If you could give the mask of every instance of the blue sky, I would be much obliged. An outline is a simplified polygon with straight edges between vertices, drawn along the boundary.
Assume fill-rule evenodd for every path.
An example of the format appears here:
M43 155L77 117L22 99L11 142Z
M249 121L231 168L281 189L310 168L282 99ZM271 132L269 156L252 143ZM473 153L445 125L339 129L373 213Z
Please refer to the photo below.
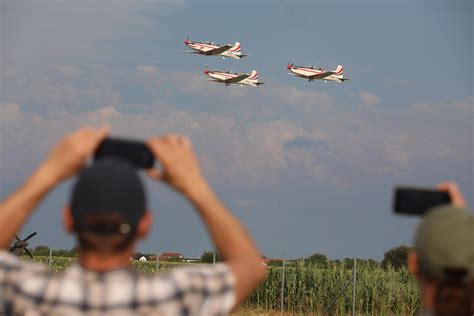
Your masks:
M0 9L0 196L5 197L30 173L60 136L78 126L110 124L115 135L139 138L170 132L185 133L192 139L205 173L224 201L249 229L263 252L269 257L302 257L319 251L333 258L358 256L381 259L385 250L402 243L410 244L417 220L393 216L390 211L393 185L400 184L431 186L442 180L457 180L473 205L473 126L474 102L472 86L473 6L471 1L427 1L414 4L406 1L379 1L354 3L347 1L242 1L231 5L208 1L151 1L1 1ZM155 226L149 239L139 244L142 251L180 251L191 257L212 248L203 226L188 204L164 186L147 181L150 205L155 217ZM51 193L25 227L23 235L35 229L39 233L34 243L69 249L75 243L71 237L65 237L60 224L60 208L67 203L70 180ZM247 57L239 61L186 54L183 42L188 33L194 40L210 40L223 44L240 41ZM310 82L287 75L285 66L289 60L299 65L314 65L332 69L341 63L351 81L341 84ZM246 72L256 68L266 85L257 88L219 85L206 81L203 72L207 64L212 69Z

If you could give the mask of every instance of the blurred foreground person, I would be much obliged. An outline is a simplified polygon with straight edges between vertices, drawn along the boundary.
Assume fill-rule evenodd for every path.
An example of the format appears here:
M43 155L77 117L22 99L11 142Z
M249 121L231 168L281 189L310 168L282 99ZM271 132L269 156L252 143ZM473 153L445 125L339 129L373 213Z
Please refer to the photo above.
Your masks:
M456 184L452 183L439 184L439 190L448 192L453 205L440 206L429 211L423 218L416 231L415 244L415 250L410 253L408 259L409 271L414 274L419 282L421 289L422 300L424 311L423 316L433 315L440 316L474 316L474 217L466 208L466 204Z
M152 217L146 205L145 190L136 170L122 160L105 158L82 170L85 163L108 133L107 129L97 129L83 128L64 138L51 152L48 157L19 189L0 204L0 311L1 315L223 315L241 303L265 276L265 269L261 264L259 252L241 223L235 219L219 200L202 175L189 140L183 136L173 135L150 139L146 142L161 166L161 170L149 170L148 174L153 178L165 182L183 195L195 208L207 227L218 250L225 262L214 265L193 265L176 268L165 274L145 275L134 272L130 265L130 258L134 252L137 240L145 238L151 227ZM63 210L63 221L66 230L76 235L78 241L79 263L62 273L49 273L42 264L25 262L5 251L16 234L46 194L57 184L81 171L74 187L69 205Z

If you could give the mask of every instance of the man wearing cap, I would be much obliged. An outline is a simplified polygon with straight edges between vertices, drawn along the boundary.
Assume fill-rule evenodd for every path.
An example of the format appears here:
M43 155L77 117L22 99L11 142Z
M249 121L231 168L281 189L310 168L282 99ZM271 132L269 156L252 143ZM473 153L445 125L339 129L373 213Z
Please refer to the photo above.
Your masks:
M149 139L147 144L160 164L162 170L147 170L152 178L165 182L183 195L192 204L207 227L216 247L224 259L223 263L212 265L195 265L176 268L165 274L145 275L134 272L130 266L130 258L139 239L145 238L151 227L152 217L146 206L145 189L134 168L123 161L115 159L104 159L84 169L85 163L108 133L107 129L83 128L63 138L45 160L18 190L0 203L0 263L0 315L224 315L242 302L266 275L260 260L260 254L246 230L221 203L202 175L189 140L183 136L173 135ZM15 234L19 230L46 194L61 181L81 171L78 180L74 186L69 206L63 210L63 221L66 230L76 235L78 241L79 263L62 273L49 273L43 265L22 261L6 251Z
M456 184L452 183L445 183L439 185L439 190L448 192L452 201L452 205L443 206L432 209L426 214L417 228L415 240L415 250L410 253L408 259L409 271L414 274L419 282L422 293L422 301L424 309L423 315L452 316L469 316L474 315L474 217L466 208L466 204Z

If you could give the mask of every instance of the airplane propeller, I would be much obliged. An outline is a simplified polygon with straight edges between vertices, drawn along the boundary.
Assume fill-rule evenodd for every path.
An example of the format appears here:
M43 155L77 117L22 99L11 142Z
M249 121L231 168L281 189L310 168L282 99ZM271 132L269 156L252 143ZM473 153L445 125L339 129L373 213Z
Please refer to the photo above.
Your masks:
M291 63L289 62L291 61L288 61L287 68L288 69L290 70L293 66L295 64Z
M190 34L188 33L187 37L184 41L184 44L187 45L190 43Z

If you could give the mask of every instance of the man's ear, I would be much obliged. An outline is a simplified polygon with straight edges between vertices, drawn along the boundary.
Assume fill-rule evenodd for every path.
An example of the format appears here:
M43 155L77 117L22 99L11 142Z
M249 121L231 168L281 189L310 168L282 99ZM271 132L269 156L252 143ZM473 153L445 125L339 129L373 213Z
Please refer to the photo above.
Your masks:
M72 215L71 209L69 206L65 206L63 209L63 225L65 230L69 233L73 233L74 229L74 221Z
M137 238L142 239L146 237L151 229L152 223L152 216L151 212L147 211L146 211L140 220L138 224L137 231Z
M408 254L407 262L408 264L408 268L409 272L415 276L415 277L419 277L419 271L418 258L416 252L413 250L411 250Z

